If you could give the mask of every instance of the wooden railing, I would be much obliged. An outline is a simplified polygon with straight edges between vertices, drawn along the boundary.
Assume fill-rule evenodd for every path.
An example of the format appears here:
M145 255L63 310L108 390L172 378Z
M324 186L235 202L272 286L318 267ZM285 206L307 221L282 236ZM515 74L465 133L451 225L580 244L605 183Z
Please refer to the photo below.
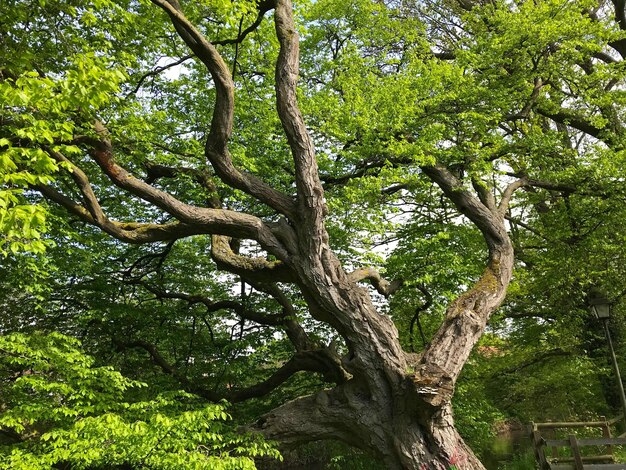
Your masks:
M594 422L564 422L542 423L531 423L531 437L537 461L541 470L626 470L626 463L616 463L613 445L626 445L626 437L623 435L619 437L611 437L611 426L623 419L619 417L609 421L605 419ZM566 434L567 430L580 429L583 428L599 428L602 436L585 438L569 433L566 438L557 438L557 434ZM582 455L581 448L593 446L603 448L602 453L597 455ZM571 455L564 457L559 454L559 447L569 448Z

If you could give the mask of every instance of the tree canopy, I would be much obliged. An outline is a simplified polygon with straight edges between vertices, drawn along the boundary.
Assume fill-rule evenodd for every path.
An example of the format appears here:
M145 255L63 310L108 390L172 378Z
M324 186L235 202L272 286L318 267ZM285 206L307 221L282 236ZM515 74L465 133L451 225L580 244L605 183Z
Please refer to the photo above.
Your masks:
M615 412L600 329L585 310L591 288L601 287L614 303L616 339L623 337L624 217L626 3L621 0L427 0L409 1L321 0L291 4L290 0L183 2L176 0L8 0L0 11L0 249L1 255L0 336L0 430L11 438L0 452L26 459L68 459L79 468L102 465L167 468L203 461L245 467L255 455L278 456L271 445L236 432L259 432L285 449L328 438L359 449L386 468L483 468L477 455L487 446L494 421L574 418ZM109 425L118 430L110 445L121 447L104 461L93 444ZM224 399L236 425L225 426ZM159 439L159 427L181 430ZM65 404L56 410L43 396ZM71 337L80 339L88 357Z

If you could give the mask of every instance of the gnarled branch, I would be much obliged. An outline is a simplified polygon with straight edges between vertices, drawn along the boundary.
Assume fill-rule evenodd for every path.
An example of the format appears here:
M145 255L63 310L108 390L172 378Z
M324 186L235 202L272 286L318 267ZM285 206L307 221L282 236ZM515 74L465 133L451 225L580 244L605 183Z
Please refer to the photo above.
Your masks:
M162 8L169 16L177 32L193 52L203 63L211 75L216 87L216 97L211 124L205 147L205 153L219 177L226 183L251 195L286 216L295 219L297 215L294 203L290 197L270 186L260 179L252 175L243 173L235 167L227 147L232 130L234 111L234 85L229 68L213 44L206 39L184 15L177 0L151 0L154 4Z
M287 0L278 0L275 10L275 17L276 33L280 44L280 48L276 66L276 83L277 111L287 138L295 164L296 176L296 185L300 216L310 234L310 243L323 243L326 237L323 227L323 222L326 210L324 199L324 193L319 176L313 143L306 127L297 102L297 84L299 65L299 41L294 22L291 1Z
M449 199L455 204L459 211L470 219L481 231L490 249L496 249L502 245L509 242L504 225L502 223L502 217L498 214L493 212L476 197L463 187L462 183L445 167L439 164L431 166L422 166L421 168L424 173L439 186Z
M136 177L115 162L113 158L113 148L106 129L100 121L95 121L94 127L99 136L98 139L84 137L79 140L92 146L92 155L95 161L114 184L136 196L151 203L172 215L185 224L203 226L203 233L212 233L256 240L269 252L281 259L288 259L288 254L282 245L260 218L251 215L229 210L197 207L184 203L168 193L160 190Z
M189 379L165 358L154 344L143 340L124 340L117 338L113 338L114 344L121 350L129 348L139 348L145 350L149 355L153 363L158 366L161 370L175 379L188 391L212 401L218 401L224 399L234 403L244 401L251 398L264 396L277 388L297 372L304 371L323 373L327 379L336 380L340 383L345 381L346 377L337 377L332 374L334 368L329 376L327 365L329 361L334 361L328 350L322 350L298 352L294 356L275 371L266 379L259 383L252 386L240 389L231 389L217 392Z
M358 269L348 274L348 278L354 283L364 280L369 280L378 292L386 297L391 295L401 288L404 283L402 280L395 280L390 282L383 278L377 270L371 267L367 267Z
M522 178L511 183L506 187L501 197L500 202L498 206L498 210L501 216L504 217L509 208L510 202L515 191L529 183L526 178Z
M206 227L177 222L165 224L157 224L114 221L106 218L100 224L86 208L48 185L39 184L32 187L40 192L43 196L61 206L88 224L97 226L106 233L121 241L133 244L140 244L172 240L200 234L210 233Z
M441 165L423 166L421 170L440 186L442 190L456 206L458 210L469 218L481 231L489 249L489 261L479 280L467 291L454 300L447 309L445 320L422 355L420 368L436 371L442 383L454 384L473 347L481 336L491 315L504 299L512 274L514 257L513 247L504 224L504 218L497 209L491 210L465 188L457 178ZM417 383L422 380L418 374Z
M211 256L219 268L250 279L261 281L293 282L294 278L291 270L285 263L280 260L271 261L261 257L253 257L241 255L234 252L230 245L230 239L224 236L214 235L211 242Z

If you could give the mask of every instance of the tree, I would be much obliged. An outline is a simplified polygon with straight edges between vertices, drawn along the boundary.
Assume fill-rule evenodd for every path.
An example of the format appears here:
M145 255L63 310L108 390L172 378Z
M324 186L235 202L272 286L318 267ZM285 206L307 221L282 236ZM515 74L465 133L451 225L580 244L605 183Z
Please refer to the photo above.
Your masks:
M372 3L328 0L294 8L289 0L182 5L178 1L21 3L1 14L11 32L2 36L4 58L0 96L4 99L0 155L5 186L1 194L5 251L41 253L45 207L51 220L72 218L82 223L81 234L90 234L91 226L123 243L154 246L114 274L127 286L164 302L183 301L208 313L232 312L251 349L288 340L262 382L233 388L231 381L216 389L205 379L217 370L212 360L200 361L205 350L199 344L187 357L184 369L156 346L178 346L161 330L156 337L118 319L114 323L89 318L88 327L104 333L121 349L145 350L152 362L188 391L213 401L225 398L235 403L270 393L301 370L318 374L333 386L282 404L266 414L252 426L288 446L319 439L337 439L371 452L389 468L483 467L454 427L451 398L460 373L493 313L503 301L512 278L515 256L510 230L522 244L552 224L583 237L586 228L560 219L572 208L621 197L620 169L612 164L622 154L623 4L621 2L467 2ZM449 267L452 273L436 293L436 301L450 300L440 324L420 353L406 352L393 319L361 282L369 282L383 298L416 288L428 300L430 284ZM389 282L371 264L381 261L369 251L394 227L383 223L394 211L406 211L400 241L387 271L402 276ZM423 260L429 241L453 239L469 249L454 266L436 265L442 270L428 276ZM93 232L89 241L67 241L68 227L50 229L60 244L89 245L95 239L110 252L121 249ZM167 266L184 270L174 275L163 264L177 251L186 262ZM216 344L211 327L233 327L233 319L212 320L206 330ZM448 263L451 249L430 253L437 263ZM143 311L140 301L123 306ZM162 74L178 66L176 78ZM114 297L99 289L104 303ZM210 250L210 264L201 249Z
M161 395L156 400L124 402L125 391L147 385L127 379L109 367L93 367L93 359L80 351L76 340L58 334L25 336L20 333L0 338L3 389L0 452L2 469L44 469L61 466L74 468L127 467L215 469L255 469L253 456L278 455L277 451L266 443L246 436L229 435L220 424L229 418L222 404L199 404L196 397L183 392Z

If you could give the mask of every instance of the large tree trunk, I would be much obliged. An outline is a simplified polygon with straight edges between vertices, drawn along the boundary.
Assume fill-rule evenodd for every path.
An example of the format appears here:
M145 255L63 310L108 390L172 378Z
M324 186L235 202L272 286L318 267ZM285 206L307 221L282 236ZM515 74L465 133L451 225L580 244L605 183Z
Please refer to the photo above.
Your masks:
M449 406L443 407L429 418L402 409L398 402L403 401L401 396L380 397L387 400L382 403L355 390L348 390L352 385L318 393L310 397L300 398L286 404L268 414L256 423L257 428L262 430L266 436L279 440L285 446L296 445L308 441L327 439L339 440L376 456L384 465L384 469L431 469L448 468L452 465L465 469L483 469L482 465L458 434L453 425Z
M421 173L433 181L467 218L482 232L489 250L489 260L483 274L475 285L450 305L443 323L430 344L421 355L414 357L403 351L393 319L376 311L367 289L356 284L360 280L377 278L370 274L355 276L346 273L331 248L325 222L327 211L313 143L297 103L299 44L290 0L277 0L274 5L276 35L280 45L275 71L277 110L293 157L296 198L291 197L236 169L228 153L228 140L233 127L234 87L229 69L215 48L186 18L176 0L152 0L169 14L180 36L209 70L216 85L215 109L206 145L206 156L223 182L248 194L280 214L281 223L270 224L258 218L219 210L219 200L213 209L199 212L129 178L117 182L174 214L187 224L202 224L207 233L256 239L278 262L235 256L224 239L214 237L212 251L220 266L247 279L292 283L299 288L312 316L334 328L345 342L348 352L343 356L308 339L304 330L289 312L277 320L261 316L260 321L270 325L282 324L298 355L264 384L275 386L296 370L314 370L337 382L336 388L286 403L259 420L255 426L268 437L290 444L322 439L338 439L374 453L388 469L484 468L454 429L451 400L456 381L472 349L482 334L490 316L504 298L513 268L513 250L504 225L504 215L513 191L521 185L517 181L505 190L498 206L492 194L476 183L473 192L442 165L422 166ZM245 390L232 397L253 396ZM270 387L254 388L255 393ZM110 170L112 177L120 173Z
M343 365L352 378L336 388L294 400L269 413L254 425L268 437L288 445L295 445L308 441L324 439L337 439L375 454L388 469L437 469L441 468L480 469L484 468L455 429L450 401L457 378L472 349L484 331L488 318L503 299L512 273L513 251L506 235L499 245L492 245L489 264L476 284L449 306L445 320L429 348L420 355L408 355L400 348L396 328L388 317L379 314L372 305L365 290L350 282L330 255L317 268L311 259L300 259L298 272L307 282L305 288L309 302L315 302L315 308L310 309L322 320L332 323L346 338L350 352Z

